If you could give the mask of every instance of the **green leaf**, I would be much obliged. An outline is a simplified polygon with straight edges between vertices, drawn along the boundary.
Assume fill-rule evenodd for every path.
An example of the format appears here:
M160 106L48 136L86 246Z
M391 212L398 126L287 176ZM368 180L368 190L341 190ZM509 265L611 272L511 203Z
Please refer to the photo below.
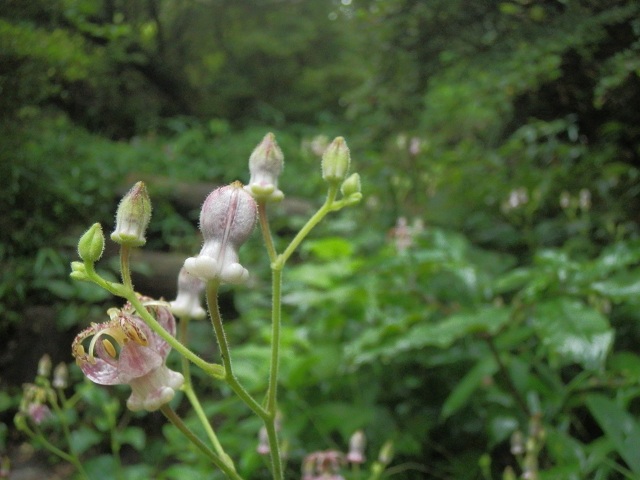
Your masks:
M79 454L100 443L102 439L102 435L94 429L84 426L74 430L71 434L71 442L73 446L73 450L78 454Z
M609 297L613 300L617 302L631 300L638 297L640 294L640 280L637 273L622 273L606 280L594 283L590 286L594 291L602 295Z
M534 328L543 345L547 350L552 360L556 360L563 364L579 363L586 369L597 369L601 367L611 347L613 339L613 332L608 323L607 319L597 311L577 301L564 298L559 298L542 303L537 306L533 320Z
M492 357L488 357L479 362L461 379L445 401L442 408L441 415L444 420L456 412L466 404L469 398L481 385L484 379L495 374L498 369L498 365Z
M613 401L600 394L591 394L586 399L586 403L591 413L608 438L613 442L616 450L632 471L637 474L640 474L640 441L640 426L636 421L632 415L618 405Z
M127 444L133 446L136 450L141 451L144 449L146 442L146 436L145 432L142 428L133 426L129 426L123 430L116 432L117 438L120 444Z

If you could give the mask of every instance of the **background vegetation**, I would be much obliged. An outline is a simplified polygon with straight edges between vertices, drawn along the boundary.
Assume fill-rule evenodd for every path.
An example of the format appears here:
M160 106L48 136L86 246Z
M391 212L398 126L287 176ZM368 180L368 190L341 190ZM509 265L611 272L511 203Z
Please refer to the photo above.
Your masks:
M80 327L100 319L110 298L67 279L78 233L97 220L109 230L118 196L139 177L147 180L155 207L149 249L187 257L198 249L197 206L180 200L184 186L246 180L247 155L267 131L274 131L287 159L281 187L292 201L275 219L283 237L299 225L307 201L321 202L318 148L328 136L345 135L363 182L364 206L342 214L317 232L285 279L286 319L282 386L283 435L289 443L289 476L297 478L302 457L313 450L345 447L350 434L360 427L367 433L371 460L388 439L396 450L390 473L399 478L497 479L510 467L518 476L532 466L509 441L518 430L533 445L541 479L640 479L640 356L638 202L640 181L640 4L632 0L519 0L488 2L465 0L145 0L3 0L0 15L0 327L3 351L0 355L0 452L12 453L22 439L11 427L22 383L33 378L39 357L48 351L56 361L70 361L69 341ZM153 417L126 416L117 426L131 472L159 478L198 478L206 465L193 451L183 452L179 435ZM268 269L262 256L245 247L253 261L256 284L227 298L230 334L247 382L262 389L266 380L263 275ZM223 392L211 389L206 411L219 416L221 436L250 478L263 478L267 469L255 451L257 424ZM97 471L109 464L107 435L91 435L91 408L105 403L103 390L87 388L76 375L88 411L77 414L86 425L78 444ZM114 402L107 418L122 413L122 403Z

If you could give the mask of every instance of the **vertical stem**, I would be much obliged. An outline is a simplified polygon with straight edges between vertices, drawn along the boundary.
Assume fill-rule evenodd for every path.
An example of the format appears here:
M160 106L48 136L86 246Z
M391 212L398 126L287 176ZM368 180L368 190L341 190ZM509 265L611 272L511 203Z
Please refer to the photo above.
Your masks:
M132 281L131 278L129 262L131 250L130 246L122 243L120 250L120 265L122 282L125 287L129 289L133 289Z
M269 257L272 263L276 260L277 256L277 252L276 252L268 221L266 210L266 203L260 202L258 205L258 209L259 221L261 229L262 234Z
M223 326L218 303L218 293L219 281L211 281L207 282L206 291L207 302L212 324L220 350L225 372L224 379L227 383L246 405L250 408L262 419L268 418L268 413L246 390L239 382L233 371L230 351Z
M211 280L207 282L206 289L206 297L211 321L219 347L223 365L225 369L225 379L233 376L231 356L225 332L222 324L222 320L219 309L218 296L219 281L215 280Z
M162 412L173 425L177 427L180 431L220 469L230 478L236 480L242 480L240 476L232 469L215 453L208 447L187 427L179 416L165 403L161 408Z
M268 389L268 394L266 408L270 415L275 418L277 407L277 387L279 367L280 328L281 326L281 298L282 270L278 268L273 268L272 273L272 329L271 348L270 371Z
M232 460L224 451L206 415L198 398L193 389L190 370L190 363L184 356L181 359L184 381L183 390L207 434L217 454L231 467L235 470ZM186 317L180 319L179 328L179 339L183 344L187 345L187 338L188 326L190 318Z

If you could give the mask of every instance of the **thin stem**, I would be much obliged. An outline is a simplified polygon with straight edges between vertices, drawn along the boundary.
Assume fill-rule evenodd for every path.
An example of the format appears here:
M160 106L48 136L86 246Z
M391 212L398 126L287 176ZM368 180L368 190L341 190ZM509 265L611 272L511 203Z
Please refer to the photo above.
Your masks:
M161 408L162 412L173 425L177 428L200 450L221 470L231 479L242 480L242 478L214 452L208 447L191 431L177 414L165 403Z
M492 336L488 335L483 337L487 343L492 354L498 365L499 369L507 384L507 386L519 407L523 412L527 418L531 417L531 413L524 399L514 383L499 353Z
M67 443L69 450L67 461L73 464L77 468L79 472L86 476L87 475L73 446L70 429L63 410L59 405L58 400L54 391L51 391L50 398L50 402L53 407L60 422L63 431L63 435Z
M266 208L266 203L260 202L258 205L258 211L259 221L261 229L262 234L269 257L272 263L277 259L277 253L274 244L273 239L268 221L267 213Z
M89 480L89 477L78 458L74 455L72 455L60 449L48 441L46 437L38 430L36 433L25 424L23 427L23 431L31 438L41 443L46 449L74 466L81 476L82 475L85 479Z
M189 361L183 356L181 360L184 379L184 384L182 388L204 429L217 454L235 470L232 460L224 451L211 424L208 419L203 409L198 397L193 389L191 378L190 365ZM179 330L179 339L183 344L187 344L187 338L188 326L190 318L186 317L180 319Z
M275 418L277 407L277 386L279 367L279 358L281 319L281 297L282 275L282 270L274 268L272 271L272 330L271 347L270 370L266 408L270 415Z
M282 465L279 448L279 444L274 417L265 421L265 427L268 436L272 468L272 475L275 480L282 480L283 478Z
M162 327L152 315L147 310L134 292L130 290L125 297L134 307L139 315L151 329L165 340L174 349L180 354L196 365L212 377L219 379L224 379L224 368L218 364L206 362L189 349Z
M223 378L232 389L248 407L252 409L263 420L269 417L268 412L259 404L255 400L238 381L233 371L231 356L219 309L218 296L219 281L212 280L207 283L206 290L206 294L207 302L212 324L217 340L219 346L225 373Z
M339 187L336 185L330 185L325 202L320 208L307 222L292 240L283 253L279 256L277 260L279 264L283 265L308 234L328 213L334 210L333 206Z
M120 266L122 282L125 287L129 289L133 290L133 287L131 278L129 262L131 250L130 246L126 244L121 244L120 253Z

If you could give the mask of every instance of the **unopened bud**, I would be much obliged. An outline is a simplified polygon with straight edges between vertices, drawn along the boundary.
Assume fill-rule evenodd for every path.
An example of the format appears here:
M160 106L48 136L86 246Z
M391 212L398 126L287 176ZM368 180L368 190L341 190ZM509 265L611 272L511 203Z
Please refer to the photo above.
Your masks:
M70 273L70 277L76 280L90 280L86 272L86 268L83 262L75 261L71 263L72 272Z
M347 176L350 164L350 153L346 143L343 137L336 137L333 141L326 149L322 157L322 175L324 180L330 183L338 183L343 181Z
M201 305L201 295L205 287L203 280L191 274L182 267L178 276L178 286L176 299L170 303L172 313L179 317L186 317L195 319L199 319L206 316L206 312Z
M353 173L342 183L341 187L341 191L344 198L346 202L350 205L357 203L362 199L360 177L358 173Z
M122 245L133 246L143 246L146 242L145 235L151 216L151 203L144 183L140 181L136 183L128 193L124 196L119 205L116 217L116 226L114 232L110 235L113 241Z
M394 452L393 451L393 443L390 439L383 444L383 446L379 452L378 461L384 465L388 465L391 461L393 457Z
M39 361L38 366L37 375L43 377L49 377L51 372L52 364L50 356L48 354L44 354Z
M364 432L361 430L357 430L351 437L349 443L349 450L346 458L348 462L357 464L361 464L365 462L365 457L364 452L366 444L366 438Z
M270 449L268 435L266 428L264 426L260 428L258 438L259 436L259 442L257 448L257 452L261 455L267 455L270 453Z
M83 261L92 263L97 262L101 257L105 246L104 236L101 225L99 223L95 223L81 237L78 244L78 252L80 257Z
M243 187L258 201L280 201L285 196L278 188L278 178L283 169L284 163L284 156L275 139L274 133L268 133L254 150L251 155L249 161L249 169L251 175L249 185Z
M206 281L215 279L234 284L243 283L248 277L248 272L239 262L238 252L239 248L249 237L255 226L257 215L257 205L251 195L244 190L240 182L235 182L230 185L216 189L208 196L203 205L200 217L200 229L203 235L204 243L200 253L197 257L191 257L186 260L184 266L187 272Z
M61 362L55 367L53 375L53 379L52 384L54 388L58 388L65 389L68 385L68 369L67 365L63 362Z
M516 429L511 436L510 441L510 450L513 455L518 456L524 454L525 450L525 446L524 442L525 442L522 432Z

